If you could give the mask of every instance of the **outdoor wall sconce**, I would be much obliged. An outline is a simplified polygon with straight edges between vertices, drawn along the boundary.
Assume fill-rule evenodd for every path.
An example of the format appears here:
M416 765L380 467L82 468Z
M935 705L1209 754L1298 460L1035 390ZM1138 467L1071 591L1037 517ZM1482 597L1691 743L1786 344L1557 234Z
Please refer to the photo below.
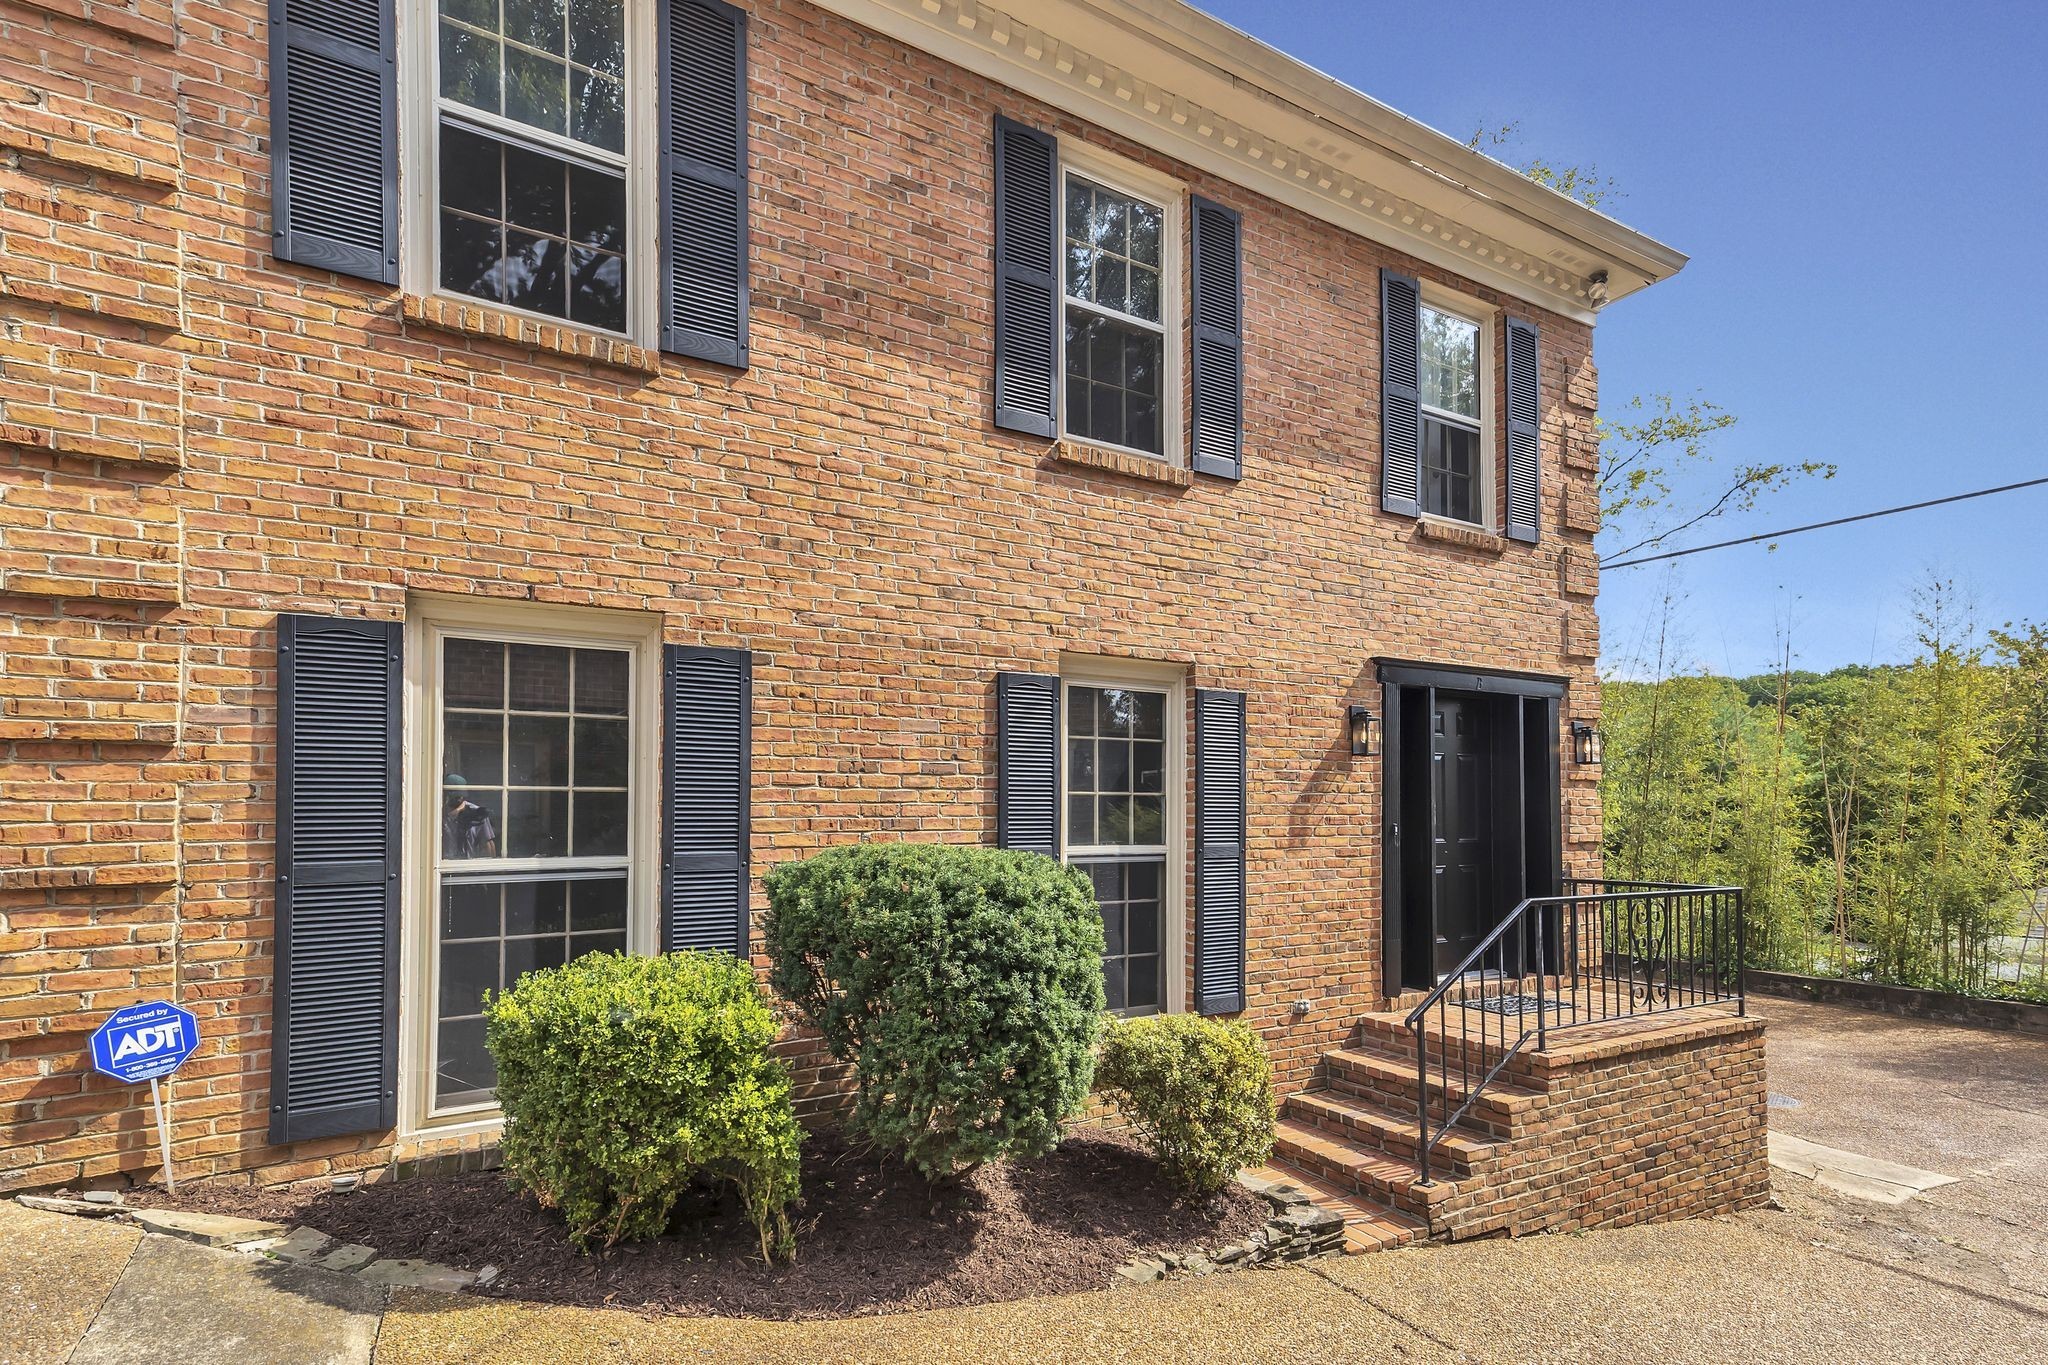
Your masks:
M1600 766L1603 758L1603 744L1602 733L1594 723L1575 719L1570 726L1574 764L1581 766Z
M1353 756L1373 756L1380 752L1381 728L1380 718L1366 706L1354 704L1349 707L1347 713L1350 743L1350 751Z

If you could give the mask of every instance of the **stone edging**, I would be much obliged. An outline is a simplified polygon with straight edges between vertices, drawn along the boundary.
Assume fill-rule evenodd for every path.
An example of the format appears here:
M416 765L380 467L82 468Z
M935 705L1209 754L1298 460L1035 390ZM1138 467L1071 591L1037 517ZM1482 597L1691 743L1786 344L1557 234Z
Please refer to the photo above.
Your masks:
M448 1293L489 1286L501 1273L492 1265L477 1273L421 1260L378 1257L374 1247L339 1242L314 1228L210 1214L151 1208L132 1208L103 1192L94 1192L83 1199L33 1194L16 1195L16 1203L40 1211L134 1223L145 1232L177 1237L200 1245L350 1275L376 1286L421 1288Z
M1168 1253L1142 1256L1119 1268L1115 1274L1135 1284L1153 1283L1176 1273L1199 1276L1276 1262L1292 1262L1344 1252L1346 1222L1341 1214L1318 1207L1310 1195L1294 1185L1268 1181L1248 1173L1239 1173L1238 1182L1267 1202L1274 1214L1264 1226L1241 1241L1210 1251L1179 1255Z
M1902 1016L2032 1034L2048 1035L2048 1007L2023 1001L1974 997L1921 988L1840 978L1816 977L1752 969L1744 972L1745 984L1751 993L1839 1005Z

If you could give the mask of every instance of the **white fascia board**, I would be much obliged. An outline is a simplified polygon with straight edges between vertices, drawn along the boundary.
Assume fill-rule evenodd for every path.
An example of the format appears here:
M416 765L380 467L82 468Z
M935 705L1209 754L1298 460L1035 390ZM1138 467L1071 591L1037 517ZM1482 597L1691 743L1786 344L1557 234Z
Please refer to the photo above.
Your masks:
M971 0L812 0L821 7L1332 224L1580 322L1594 321L1586 277L1605 270L1610 301L1670 275L1685 257L1534 182L1175 0L1034 0L1029 23ZM1367 122L1387 124L1382 138Z

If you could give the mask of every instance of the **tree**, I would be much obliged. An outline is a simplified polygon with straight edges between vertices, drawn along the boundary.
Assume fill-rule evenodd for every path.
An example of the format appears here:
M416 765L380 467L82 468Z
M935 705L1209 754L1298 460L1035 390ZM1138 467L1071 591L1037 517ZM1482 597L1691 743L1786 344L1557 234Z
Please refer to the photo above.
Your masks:
M1804 477L1833 478L1838 468L1825 461L1747 462L1718 468L1710 439L1736 424L1737 417L1699 396L1680 404L1670 393L1637 396L1622 405L1623 420L1599 419L1600 457L1597 481L1603 532L1611 546L1600 555L1603 565L1652 549L1674 536L1729 513L1747 512L1764 496Z
M1527 177L1596 210L1604 203L1624 197L1613 178L1600 176L1594 166L1556 166L1542 158L1528 158L1519 164L1509 163ZM1481 128L1469 138L1466 146L1484 152L1488 146L1506 148L1518 144L1521 139L1519 121L1513 121L1494 129Z
M1716 469L1710 439L1737 423L1737 417L1699 396L1681 402L1667 392L1634 397L1622 406L1628 420L1599 420L1600 456L1598 482L1603 532L1612 548L1600 556L1603 565L1661 545L1671 537L1725 514L1750 510L1760 498L1803 477L1832 478L1837 471L1832 463L1814 460L1741 463L1727 469ZM1557 165L1539 157L1515 161L1495 156L1537 182L1594 209L1623 196L1613 178L1600 176L1594 166ZM1493 156L1488 147L1507 149L1521 143L1518 121L1492 129L1482 127L1469 138L1466 146Z

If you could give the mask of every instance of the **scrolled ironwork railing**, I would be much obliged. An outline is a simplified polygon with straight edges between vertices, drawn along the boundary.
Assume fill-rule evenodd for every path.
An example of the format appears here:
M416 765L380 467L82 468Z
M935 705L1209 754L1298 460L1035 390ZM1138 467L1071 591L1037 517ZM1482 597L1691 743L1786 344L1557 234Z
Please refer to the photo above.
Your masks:
M1567 878L1562 895L1522 900L1405 1018L1414 1040L1417 1074L1417 1160L1421 1183L1430 1184L1432 1153L1443 1137L1532 1040L1541 1052L1552 1033L1628 1018L1729 1003L1747 1013L1741 966L1744 959L1743 891L1737 887Z

